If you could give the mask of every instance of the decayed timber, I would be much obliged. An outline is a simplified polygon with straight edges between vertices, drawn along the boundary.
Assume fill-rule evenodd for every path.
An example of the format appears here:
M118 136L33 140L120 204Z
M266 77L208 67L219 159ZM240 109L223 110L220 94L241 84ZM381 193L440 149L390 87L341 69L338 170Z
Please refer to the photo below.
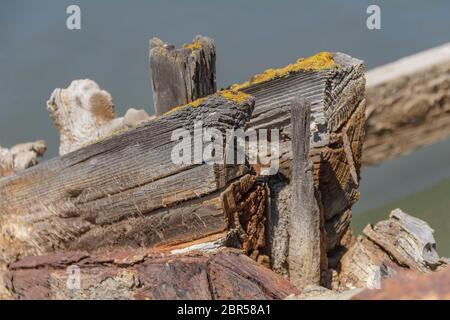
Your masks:
M61 156L79 149L86 145L106 136L114 132L134 127L146 121L150 120L150 116L143 110L129 109L123 118L116 118L113 101L111 95L106 91L101 89L96 82L88 79L75 80L65 89L55 89L47 103L47 109L60 135L60 142L59 153Z
M297 289L285 279L253 261L238 250L224 249L211 253L194 252L178 255L172 255L146 249L128 249L123 249L93 254L79 251L53 254L34 257L27 257L11 265L8 271L3 275L9 297L15 299L132 299L171 300L175 299L218 300L229 299L238 300L261 299L283 299L290 295L299 293ZM71 279L67 268L78 266L80 273L79 289L75 286L66 286Z
M189 134L194 131L194 121L202 120L204 128L215 128L222 131L239 128L245 125L249 119L253 106L253 99L247 96L237 102L226 98L219 93L206 98L198 107L186 106L118 136L114 136L61 157L51 160L11 177L0 179L0 261L10 262L23 255L40 253L62 249L74 249L91 250L121 245L152 246L186 243L213 235L225 237L228 241L227 232L232 232L250 254L261 246L263 229L261 223L266 187L260 187L255 177L246 175L247 169L245 165L174 164L170 153L178 142L170 140L175 129L186 129ZM237 218L229 222L228 213L243 219L241 224ZM193 144L202 145L203 141L195 137ZM228 210L224 210L224 196ZM228 189L235 182L234 188Z
M289 277L292 283L299 288L303 288L309 285L319 285L321 280L322 258L327 255L323 253L321 241L323 241L322 220L321 213L315 195L315 189L313 181L312 165L309 155L310 129L310 123L311 107L308 101L300 97L292 101L291 113L292 133L292 152L293 156L292 167L292 178L293 192L292 209L288 218L289 247L288 251Z
M364 229L364 236L360 236L343 256L340 262L339 279L336 289L359 287L377 288L383 279L391 276L404 269L410 269L422 273L429 273L442 267L446 262L438 255L432 229L423 221L396 209L390 215L388 220L381 221L373 226L369 225Z
M407 57L369 71L366 76L367 80L366 92L368 105L366 114L367 120L367 137L364 146L363 161L364 165L373 165L392 158L411 152L417 148L437 142L450 136L450 43Z
M192 43L184 45L182 48L177 49L172 45L165 43L156 37L150 40L150 64L154 104L155 110L157 115L161 115L169 111L174 107L188 103L216 92L216 71L215 67L216 57L215 45L213 40L197 34Z
M272 268L282 274L288 275L288 245L287 220L292 207L292 192L291 179L292 159L290 105L293 98L300 95L311 102L311 131L310 154L313 163L314 183L319 192L327 230L334 230L335 220L342 215L347 215L352 206L359 198L358 186L364 130L365 108L364 92L365 86L364 69L363 62L341 53L322 53L277 70L270 70L241 85L233 85L232 89L240 90L255 97L255 109L247 129L280 129L280 174L269 178L271 215L269 225ZM331 234L326 236L333 238L328 247L329 251L333 250L348 230L348 223L343 223L337 230L339 234Z
M2 148L0 145L0 178L5 176L9 176L14 174L14 173L22 171L35 165L38 163L38 158L43 156L47 148L46 142L41 140L36 142L23 143L16 145L10 149Z

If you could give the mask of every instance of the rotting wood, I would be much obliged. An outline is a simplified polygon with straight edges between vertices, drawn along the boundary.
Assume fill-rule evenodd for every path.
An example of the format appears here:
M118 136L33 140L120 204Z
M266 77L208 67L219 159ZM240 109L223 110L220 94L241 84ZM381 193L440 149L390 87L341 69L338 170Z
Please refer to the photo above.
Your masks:
M88 79L75 80L65 89L55 89L47 103L47 109L52 120L60 135L60 142L59 153L61 156L79 149L102 138L106 137L112 133L131 128L151 119L149 115L143 110L129 109L123 118L116 118L113 101L111 95L106 91L101 89L96 82Z
M186 106L118 136L114 136L61 157L51 160L11 177L0 179L0 260L11 262L20 256L64 249L76 249L91 250L121 245L150 246L191 241L228 230L228 218L223 208L223 193L230 183L244 176L248 171L246 165L175 164L171 158L171 152L178 141L172 141L172 133L177 129L185 129L192 135L195 121L202 120L204 128L214 127L222 132L243 127L249 119L253 108L253 100L250 96L238 102L226 98L220 93L206 98L199 107ZM245 218L251 220L247 244L249 253L258 248L258 236L262 232L258 225L262 214L244 199L238 199L239 204L247 205L249 212ZM245 196L251 197L258 204L265 195L254 180L245 178L248 192ZM194 145L203 144L201 138L194 137Z
M91 254L82 251L58 253L34 257L27 257L11 265L9 269L4 275L7 291L12 299L139 299L151 300L184 299L207 300L240 299L244 300L253 299L283 299L292 294L299 294L298 290L285 279L250 259L240 251L231 249L223 249L210 253L191 252L186 254L172 255L152 250L125 248ZM79 268L81 277L79 289L67 287L68 275L67 268L75 265Z
M5 176L9 176L21 171L22 171L35 165L38 163L38 158L43 156L47 148L46 141L40 140L35 142L23 143L16 145L10 149L2 148L0 145L0 178Z
M288 247L287 218L292 207L292 192L291 180L292 160L290 103L295 96L301 95L311 102L311 132L310 155L313 165L314 183L320 194L320 205L323 209L325 220L327 221L347 213L359 197L358 188L362 149L364 138L365 107L364 92L365 88L364 67L362 61L341 53L322 53L277 70L270 69L264 73L241 85L230 86L256 97L255 109L247 129L280 129L280 170L278 175L269 177L270 201L269 245L271 249L271 264L273 269L282 274L288 275ZM341 236L328 235L334 239ZM329 246L330 253L335 247ZM339 230L343 235L347 230ZM343 228L349 228L346 223Z
M207 37L197 35L191 43L177 49L172 45L165 43L157 38L150 39L150 64L153 94L154 107L157 115L161 115L169 111L174 107L192 102L198 99L216 92L216 54L214 41Z
M363 165L375 165L385 160L409 153L419 148L449 138L450 132L450 42L441 46L403 58L397 61L376 68L367 72L367 81L366 92L368 105L366 114L367 122L366 126L367 136L364 146Z
M288 217L289 235L289 246L288 253L289 275L291 282L299 288L303 288L309 285L319 285L321 278L321 269L322 265L321 260L323 256L321 240L323 240L321 226L322 222L321 213L315 197L315 189L313 180L312 163L309 157L310 127L311 105L307 100L301 97L298 97L291 102L292 141L292 152L293 156L292 165L292 178L293 192L292 209Z
M401 270L408 269L423 273L429 273L438 269L447 263L437 254L432 229L423 221L397 209L391 212L388 220L381 221L373 226L369 225L364 229L364 236L360 236L342 257L339 268L339 288L366 287L375 288L380 285L382 279L389 277Z

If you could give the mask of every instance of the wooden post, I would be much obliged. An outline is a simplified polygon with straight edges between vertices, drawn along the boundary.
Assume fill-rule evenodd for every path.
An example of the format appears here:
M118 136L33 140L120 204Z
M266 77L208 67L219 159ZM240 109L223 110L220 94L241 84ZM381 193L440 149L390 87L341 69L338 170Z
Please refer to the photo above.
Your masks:
M303 288L308 285L319 285L321 276L321 250L320 211L315 196L312 167L312 163L309 156L310 134L310 125L311 105L306 99L299 97L291 102L292 146L293 157L292 166L292 187L293 194L292 209L289 216L289 254L288 258L290 279L298 288Z
M186 104L216 92L216 71L215 66L216 54L214 41L211 39L197 34L192 43L186 44L181 48L175 50L174 46L166 43L157 38L150 39L150 64L154 106L157 115L161 115L169 111L176 106Z

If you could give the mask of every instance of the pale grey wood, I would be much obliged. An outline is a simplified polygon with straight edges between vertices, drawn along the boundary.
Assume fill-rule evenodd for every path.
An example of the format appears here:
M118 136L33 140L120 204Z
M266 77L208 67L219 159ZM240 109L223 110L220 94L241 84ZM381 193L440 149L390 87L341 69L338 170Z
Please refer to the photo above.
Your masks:
M292 149L293 156L292 167L292 184L293 200L288 222L289 228L289 254L288 259L290 280L299 288L303 288L309 285L319 285L321 278L321 225L320 211L315 196L312 168L312 163L309 157L310 127L311 106L309 102L301 96L291 101Z
M338 52L333 54L333 58L338 67L320 70L292 72L282 77L276 77L267 81L251 85L240 90L255 97L255 108L248 129L280 129L280 170L278 175L270 177L268 181L270 189L270 211L268 228L271 265L278 273L288 276L287 264L288 248L287 222L292 206L292 193L291 176L293 155L291 143L292 137L290 106L293 99L300 94L311 102L311 124L310 157L313 163L314 182L320 196L325 220L338 219L347 212L359 198L358 183L359 185L362 148L364 139L365 109L364 91L365 87L364 66L362 61ZM341 234L328 234L333 239L329 244L336 244ZM330 252L335 249L335 245L329 247Z
M169 111L174 107L188 103L216 92L216 53L214 41L210 38L199 35L194 38L193 43L189 44L177 49L172 45L165 43L157 38L153 38L150 42L150 64L154 104L155 110L157 115L161 115Z
M363 230L364 234L372 241L381 247L388 253L396 259L399 263L422 272L429 272L437 268L441 263L440 258L436 250L436 242L433 235L434 230L424 221L407 214L397 208L390 213L389 220L382 221L373 226L369 225Z

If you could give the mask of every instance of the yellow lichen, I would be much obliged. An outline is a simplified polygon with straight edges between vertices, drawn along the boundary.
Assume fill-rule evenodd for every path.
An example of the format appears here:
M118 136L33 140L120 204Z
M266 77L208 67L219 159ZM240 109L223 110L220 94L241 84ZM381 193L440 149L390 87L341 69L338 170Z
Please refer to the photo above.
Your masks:
M184 46L182 47L186 48L193 50L191 51L200 50L202 48L202 44L201 41L197 40L192 43L182 45Z
M290 73L302 71L313 71L338 67L338 64L336 64L331 53L327 52L321 52L313 56L306 58L302 58L298 59L296 63L287 65L287 66L277 69L269 69L260 74L253 76L250 80L245 82L241 84L234 84L229 88L232 90L240 90L248 87L252 85L268 81L277 78L283 77L289 75Z
M250 95L247 94L239 91L228 90L224 90L219 92L220 95L228 100L230 100L237 104L240 104L248 99L249 99Z
M248 99L251 96L243 92L230 90L222 90L224 91L220 91L215 95L220 95L226 99L231 101L237 104L239 104L243 102ZM200 106L209 96L201 98L200 98L192 102L183 105L177 106L165 113L164 115L168 115L173 113L186 107L193 107L195 108Z
M205 97L201 98L200 98L194 101L183 105L177 106L165 113L165 115L167 115L175 112L186 107L191 106L195 108L200 106L204 101L207 98Z

